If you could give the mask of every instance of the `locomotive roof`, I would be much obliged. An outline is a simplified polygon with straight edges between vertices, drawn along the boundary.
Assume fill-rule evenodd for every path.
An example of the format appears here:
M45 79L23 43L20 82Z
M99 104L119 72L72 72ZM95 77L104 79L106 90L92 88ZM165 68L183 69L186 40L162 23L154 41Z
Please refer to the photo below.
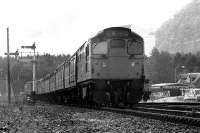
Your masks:
M134 36L139 39L139 40L143 42L143 38L139 35L131 30L130 28L122 27L108 27L110 28L106 28L98 32L97 34L90 38L79 47L82 47L86 42L98 37L103 37L104 33L104 31L109 30L129 30L130 31L132 36ZM64 61L67 62L74 56L76 55L74 54L76 54L78 50L67 60Z
M133 31L129 28L121 27L109 27L111 28L107 28L100 31L94 36L91 38L89 39L91 40L98 37L103 37L104 36L104 32L108 30L126 30L130 31L132 37L136 37L137 38L141 41L143 41L143 38L139 35Z

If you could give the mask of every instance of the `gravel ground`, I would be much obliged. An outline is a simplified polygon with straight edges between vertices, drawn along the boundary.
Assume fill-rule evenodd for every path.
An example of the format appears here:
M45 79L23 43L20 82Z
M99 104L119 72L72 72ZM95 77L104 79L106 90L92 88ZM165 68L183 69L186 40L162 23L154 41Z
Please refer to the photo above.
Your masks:
M150 133L154 133L160 132L158 133L169 132L180 133L184 132L187 133L200 132L200 128L192 127L184 125L180 125L171 123L147 119L126 115L102 111L83 109L72 107L65 107L57 105L46 105L26 106L28 105L20 106L16 106L0 105L0 133L22 133L54 133L79 132L83 133L87 132L87 133L91 132L118 133L132 133L130 132L139 133L144 133L142 132Z

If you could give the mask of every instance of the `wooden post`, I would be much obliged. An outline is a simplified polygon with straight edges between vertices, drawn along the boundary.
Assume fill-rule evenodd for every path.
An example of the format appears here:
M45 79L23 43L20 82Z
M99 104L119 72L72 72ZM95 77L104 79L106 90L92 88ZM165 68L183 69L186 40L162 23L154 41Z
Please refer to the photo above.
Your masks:
M11 92L10 79L10 60L9 55L10 57L9 50L9 28L7 28L7 76L8 90L8 102L10 105L11 101Z

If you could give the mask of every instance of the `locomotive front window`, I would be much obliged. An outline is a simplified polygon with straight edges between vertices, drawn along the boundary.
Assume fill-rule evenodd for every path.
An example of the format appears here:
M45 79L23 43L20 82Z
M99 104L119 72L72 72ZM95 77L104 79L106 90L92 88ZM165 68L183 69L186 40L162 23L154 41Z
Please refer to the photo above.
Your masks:
M93 54L107 54L108 49L108 45L106 41L101 41L103 42L98 42L93 44Z
M129 41L128 42L128 54L132 54L130 55L137 54L143 54L143 43L139 42L134 40L135 41L131 40Z
M125 46L125 41L120 39L113 39L115 40L111 40L110 45L111 48L124 48Z

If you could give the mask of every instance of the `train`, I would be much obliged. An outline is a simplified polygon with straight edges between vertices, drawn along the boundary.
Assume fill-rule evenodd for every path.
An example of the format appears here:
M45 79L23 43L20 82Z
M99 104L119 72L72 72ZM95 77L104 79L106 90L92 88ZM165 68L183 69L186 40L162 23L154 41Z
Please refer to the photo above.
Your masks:
M47 101L51 102L68 103L90 104L107 105L117 106L122 105L132 105L139 102L143 98L145 99L149 96L145 92L144 84L149 81L145 80L144 67L144 41L142 37L133 31L129 28L121 27L111 27L102 30L82 44L78 50L68 59L63 62L52 72L48 74L44 77L37 80L37 86L34 95L35 99Z

